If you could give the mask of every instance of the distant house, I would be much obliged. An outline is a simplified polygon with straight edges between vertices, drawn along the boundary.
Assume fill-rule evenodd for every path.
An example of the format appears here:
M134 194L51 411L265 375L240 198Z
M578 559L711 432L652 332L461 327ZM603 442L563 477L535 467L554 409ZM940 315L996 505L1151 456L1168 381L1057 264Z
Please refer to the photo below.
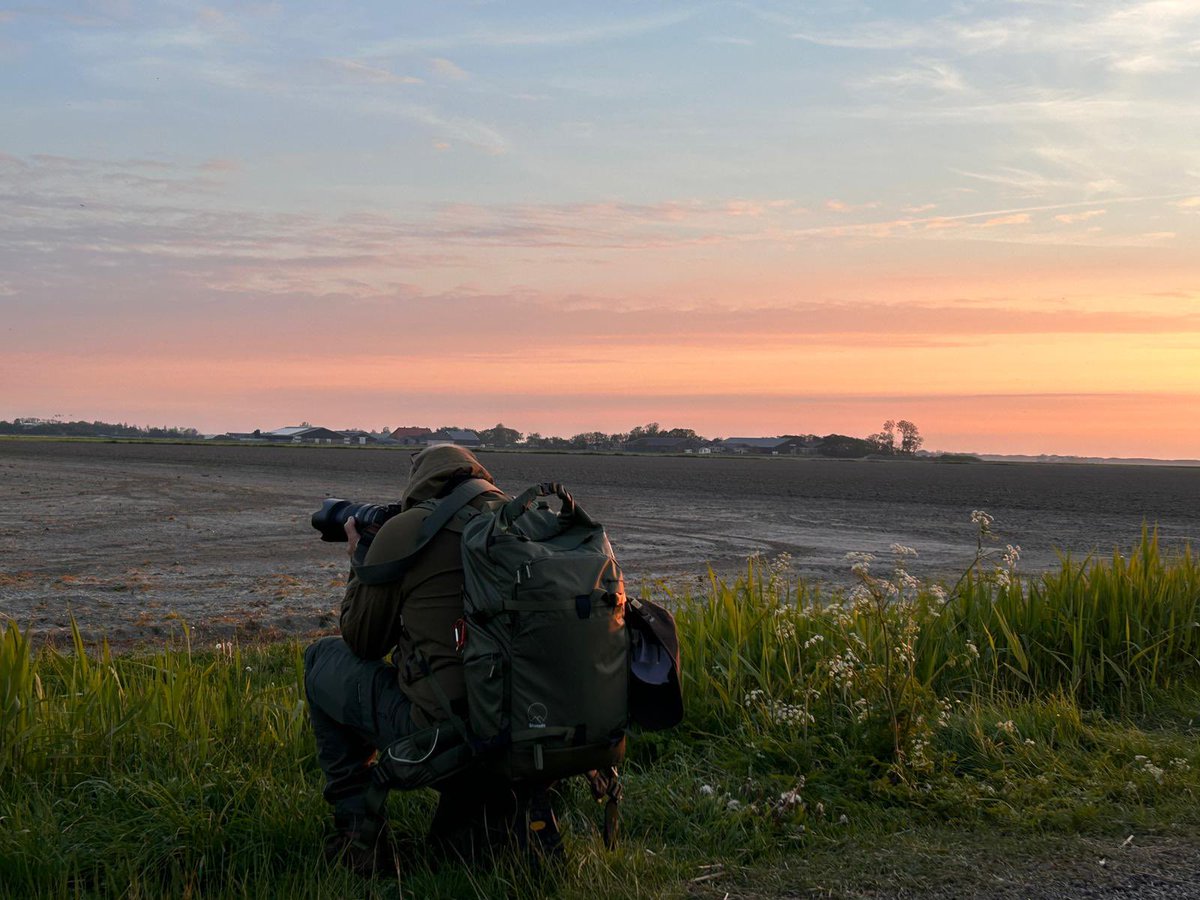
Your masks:
M821 442L819 438L812 436L798 437L800 436L789 436L787 439L789 443L786 448L788 453L799 455L818 455Z
M303 425L286 427L267 432L261 432L260 439L276 443L286 443L341 444L345 442L343 433L320 427Z
M400 444L412 446L421 446L425 445L433 431L430 429L422 427L398 427L391 432L391 438Z
M359 429L348 429L341 432L343 436L343 443L348 444L355 444L359 445L374 444L379 442L378 436L369 432Z
M625 443L623 449L628 452L651 453L683 453L694 452L704 445L703 441L694 438L653 436L634 439Z
M742 454L773 455L810 455L816 453L817 443L801 437L791 436L765 438L761 437L731 437L721 441L724 451Z
M429 445L447 443L468 447L479 447L481 443L478 433L472 430L456 429L442 429L425 437L424 444Z

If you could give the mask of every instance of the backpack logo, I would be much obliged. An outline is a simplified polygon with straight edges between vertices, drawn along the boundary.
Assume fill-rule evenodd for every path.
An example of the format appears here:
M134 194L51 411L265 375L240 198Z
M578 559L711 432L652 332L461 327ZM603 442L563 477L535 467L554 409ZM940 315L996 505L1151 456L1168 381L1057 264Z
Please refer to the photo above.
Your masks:
M527 711L528 727L532 729L545 728L548 715L548 711L545 705L539 702L534 702L528 706Z

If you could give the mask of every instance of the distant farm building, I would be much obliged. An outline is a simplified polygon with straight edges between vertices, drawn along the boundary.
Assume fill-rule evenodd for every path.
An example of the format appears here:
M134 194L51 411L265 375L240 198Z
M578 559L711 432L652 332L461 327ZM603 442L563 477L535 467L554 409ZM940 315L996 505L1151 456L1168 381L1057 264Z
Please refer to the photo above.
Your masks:
M817 444L804 438L784 436L786 437L733 437L725 439L721 442L724 451L741 454L772 455L808 455L816 453Z
M651 453L687 453L694 452L703 446L704 442L695 438L675 437L661 437L654 436L639 438L626 442L623 449L628 452Z
M341 432L321 427L303 425L286 427L267 432L263 432L259 435L260 439L276 443L286 443L339 444L346 443L346 436Z
M359 429L348 429L341 432L343 439L343 443L360 445L381 443L378 435Z
M430 428L405 426L394 429L391 433L391 438L400 444L411 446L424 446L434 432Z
M478 433L472 430L456 429L443 429L426 436L424 443L428 445L443 443L450 443L467 447L479 447L481 443Z

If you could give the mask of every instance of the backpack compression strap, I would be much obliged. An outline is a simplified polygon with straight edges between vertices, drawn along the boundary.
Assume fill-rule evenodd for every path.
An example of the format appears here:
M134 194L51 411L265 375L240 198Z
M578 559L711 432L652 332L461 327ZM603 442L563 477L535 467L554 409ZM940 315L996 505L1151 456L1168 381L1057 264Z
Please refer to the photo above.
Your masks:
M376 585L398 580L412 561L424 548L435 535L453 519L455 515L477 497L485 493L498 491L494 484L482 479L469 479L458 486L446 497L438 501L436 507L423 521L419 529L416 548L401 558L371 565L354 566L354 573L362 584Z

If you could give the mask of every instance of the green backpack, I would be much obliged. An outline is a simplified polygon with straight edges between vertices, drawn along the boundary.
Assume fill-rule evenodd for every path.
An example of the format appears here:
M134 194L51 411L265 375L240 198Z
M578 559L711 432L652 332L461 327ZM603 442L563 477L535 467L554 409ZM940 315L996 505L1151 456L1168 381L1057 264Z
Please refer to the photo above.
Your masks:
M424 786L478 763L523 788L529 825L547 850L559 852L557 828L546 792L550 784L569 775L585 774L597 801L606 800L604 837L610 846L615 840L621 787L616 767L623 760L629 715L629 640L625 620L626 599L622 574L603 527L585 513L559 483L536 484L514 499L492 501L479 511L468 504L477 496L496 489L487 481L472 478L457 487L445 498L424 503L431 513L422 524L416 548L407 558L385 565L398 571L445 526L461 529L465 613L454 631L464 666L469 724L454 716L443 694L442 701L451 719L392 745L381 756L374 775L378 790ZM559 497L562 509L553 511L543 497Z
M462 529L462 551L465 578L464 615L457 638L464 663L471 731L484 753L484 764L513 780L530 779L547 780L612 767L623 759L628 718L628 639L625 627L625 594L623 578L604 529L575 504L569 493L559 484L547 483L532 487L490 513L476 514ZM541 498L554 495L561 499L562 509L555 513Z

